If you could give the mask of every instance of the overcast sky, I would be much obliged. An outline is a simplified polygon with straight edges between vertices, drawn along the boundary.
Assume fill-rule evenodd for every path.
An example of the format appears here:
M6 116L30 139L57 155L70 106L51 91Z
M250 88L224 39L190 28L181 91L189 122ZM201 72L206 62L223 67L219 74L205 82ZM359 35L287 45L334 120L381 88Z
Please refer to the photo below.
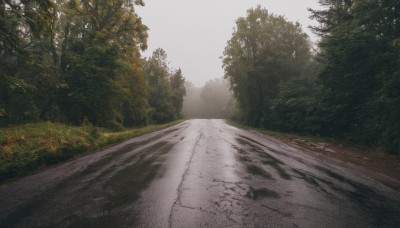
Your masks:
M144 56L150 56L154 50L160 47L164 49L167 53L170 66L174 68L181 68L186 80L193 82L195 86L203 86L206 81L215 78L223 77L223 71L220 57L223 55L223 51L227 42L230 38L237 18L246 16L247 9L260 5L264 7L274 14L283 15L290 21L299 21L314 42L316 38L307 27L317 23L310 20L307 8L315 8L319 7L318 0L145 0L145 6L135 8L138 14L149 28L148 50L143 53Z

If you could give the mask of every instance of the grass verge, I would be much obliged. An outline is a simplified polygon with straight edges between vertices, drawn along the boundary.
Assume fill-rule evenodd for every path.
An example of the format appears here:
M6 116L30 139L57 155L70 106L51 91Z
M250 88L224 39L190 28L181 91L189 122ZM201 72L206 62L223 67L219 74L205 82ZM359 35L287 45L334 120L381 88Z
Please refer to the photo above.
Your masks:
M50 122L29 124L6 128L0 128L0 183L13 178L24 176L37 170L42 169L55 164L81 156L134 137L166 128L182 122L182 120L159 125L149 125L145 127L126 130L118 132L111 132L105 129L98 128L91 125L87 125L79 127Z

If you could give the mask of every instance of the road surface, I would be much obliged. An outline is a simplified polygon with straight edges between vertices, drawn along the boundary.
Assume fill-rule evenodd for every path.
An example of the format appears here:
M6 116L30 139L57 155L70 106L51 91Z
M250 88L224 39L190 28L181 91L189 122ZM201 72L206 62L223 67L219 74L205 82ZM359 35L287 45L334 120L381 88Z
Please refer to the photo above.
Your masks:
M288 143L258 133L240 129L228 125L222 120L190 120L169 128L132 139L103 151L77 159L0 187L0 227L223 227L400 227L400 202L399 195L382 185L356 171L328 160L317 158L303 152Z

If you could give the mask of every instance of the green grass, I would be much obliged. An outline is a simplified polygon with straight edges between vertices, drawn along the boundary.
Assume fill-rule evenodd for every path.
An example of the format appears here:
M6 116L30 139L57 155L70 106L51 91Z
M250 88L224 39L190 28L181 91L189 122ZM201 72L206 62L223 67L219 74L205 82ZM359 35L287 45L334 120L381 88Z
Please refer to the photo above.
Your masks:
M145 127L126 130L118 132L111 132L107 130L88 125L78 127L55 123L48 122L44 123L26 124L27 125L4 128L0 128L0 183L13 178L23 176L43 168L90 153L105 147L118 143L127 139L135 137L180 123L181 120L159 125L149 125Z

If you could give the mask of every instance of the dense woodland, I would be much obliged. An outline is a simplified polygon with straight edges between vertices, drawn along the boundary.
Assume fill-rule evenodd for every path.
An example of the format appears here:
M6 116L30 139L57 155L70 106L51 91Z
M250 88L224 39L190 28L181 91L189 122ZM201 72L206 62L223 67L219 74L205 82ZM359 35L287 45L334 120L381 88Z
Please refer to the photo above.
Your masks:
M299 24L289 22L281 16L273 15L260 6L249 10L246 17L240 18L236 21L236 27L226 47L223 58L225 77L229 82L239 106L240 112L236 117L239 121L255 126L260 126L268 129L343 138L368 145L380 146L390 153L400 153L400 3L396 0L321 0L322 10L310 10L312 17L321 24L312 29L321 37L317 47L313 49L308 37L302 30Z
M117 130L127 127L141 126L146 124L167 122L181 117L183 98L185 94L184 79L181 70L173 70L167 64L167 54L160 48L148 59L141 57L141 51L147 48L147 28L135 12L135 7L144 5L143 1L119 0L111 1L89 0L36 0L26 1L0 0L0 125L17 124L40 121L54 121L72 124L90 123L99 126Z
M188 92L186 101L195 100L203 104L192 106L190 117L213 118L226 118L232 114L232 108L236 102L239 111L234 117L243 123L268 129L343 138L368 145L379 146L392 153L400 153L400 3L396 0L320 0L323 10L310 10L312 18L321 24L312 29L321 37L317 46L313 46L300 24L287 21L283 16L278 16L259 6L248 11L247 16L238 19L233 33L223 53L223 65L226 79L235 98L233 102L223 81L210 81L201 90L186 83L181 70L168 67L167 54L163 49L156 50L150 58L142 58L141 51L147 48L147 28L135 12L135 7L144 5L143 1L119 0L111 1L89 0L32 0L28 1L0 0L0 122L2 126L40 121L53 121L71 124L91 123L98 126L116 130L153 123L162 123L180 118L186 88Z

